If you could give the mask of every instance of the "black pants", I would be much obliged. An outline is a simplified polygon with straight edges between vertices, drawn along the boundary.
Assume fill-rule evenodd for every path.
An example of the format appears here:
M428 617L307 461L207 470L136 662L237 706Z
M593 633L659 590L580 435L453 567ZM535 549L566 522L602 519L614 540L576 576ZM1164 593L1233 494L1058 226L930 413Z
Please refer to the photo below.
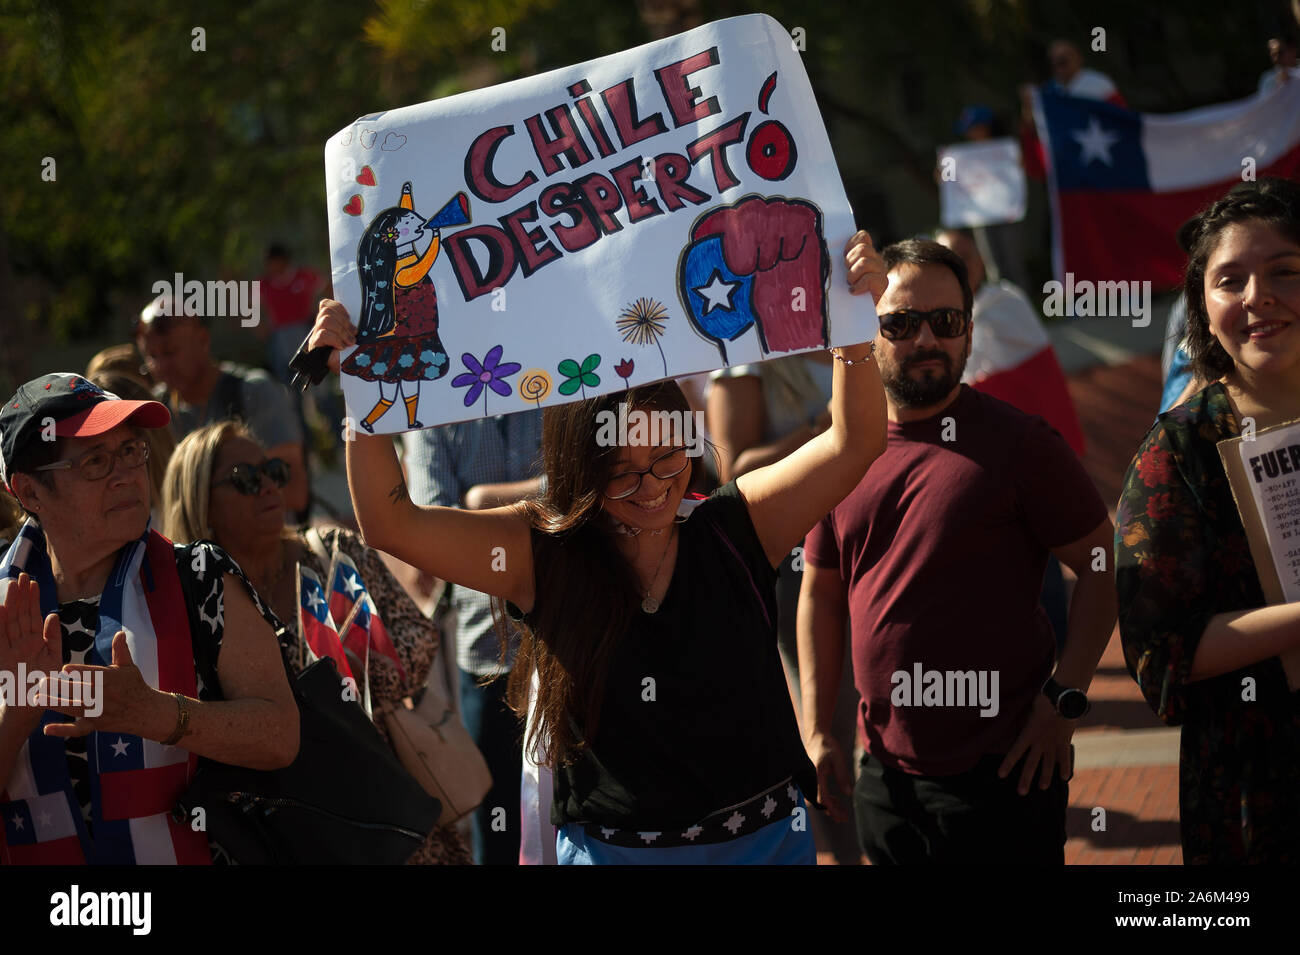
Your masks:
M874 865L902 864L1063 865L1068 784L1057 772L1048 790L1038 789L1037 776L1029 793L1021 797L1017 791L1023 759L1004 780L996 775L1002 756L987 756L969 772L946 777L918 776L888 768L870 756L864 756L854 794L854 810L863 851Z

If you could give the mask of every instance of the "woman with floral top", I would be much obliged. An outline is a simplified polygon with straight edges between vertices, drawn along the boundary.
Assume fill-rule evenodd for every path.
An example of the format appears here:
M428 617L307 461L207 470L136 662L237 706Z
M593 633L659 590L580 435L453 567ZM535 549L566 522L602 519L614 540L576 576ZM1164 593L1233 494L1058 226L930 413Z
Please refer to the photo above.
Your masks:
M167 530L177 541L214 540L242 567L266 603L287 629L281 639L290 665L297 675L308 658L301 632L296 583L298 566L309 567L328 588L329 561L322 561L304 535L284 527L283 462L266 459L264 450L241 425L227 421L207 426L189 434L176 448L164 481L164 509ZM423 686L439 647L439 632L392 576L377 553L363 545L355 534L339 527L319 531L327 555L339 550L351 559L378 610L401 669L376 645L369 654L368 681L375 704L400 701ZM415 864L471 864L466 843L452 827L435 828L409 862ZM383 721L376 719L377 729L387 738Z
M1128 666L1156 714L1169 725L1181 725L1180 800L1183 855L1186 864L1300 862L1300 646L1300 603L1267 606L1216 443L1241 434L1247 418L1256 430L1300 418L1300 184L1268 179L1239 185L1198 215L1179 235L1190 252L1183 291L1188 313L1188 340L1194 365L1208 387L1159 417L1129 468L1116 517L1116 558L1121 634Z

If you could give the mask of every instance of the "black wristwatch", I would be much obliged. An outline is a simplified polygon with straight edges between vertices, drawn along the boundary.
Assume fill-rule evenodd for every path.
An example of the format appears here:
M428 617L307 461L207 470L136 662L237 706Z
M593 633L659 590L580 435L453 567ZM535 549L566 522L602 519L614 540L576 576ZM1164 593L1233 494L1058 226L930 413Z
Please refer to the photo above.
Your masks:
M1043 686L1043 692L1060 715L1064 718L1070 720L1077 720L1086 714L1090 709L1091 705L1084 691L1074 688L1064 687L1050 677Z

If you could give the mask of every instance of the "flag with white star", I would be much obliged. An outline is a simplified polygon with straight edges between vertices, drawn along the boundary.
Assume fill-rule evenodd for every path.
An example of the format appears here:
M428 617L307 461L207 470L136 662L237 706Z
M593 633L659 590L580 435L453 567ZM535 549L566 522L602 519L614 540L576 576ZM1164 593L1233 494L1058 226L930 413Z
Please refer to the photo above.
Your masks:
M1180 284L1186 257L1175 241L1178 227L1245 177L1300 177L1300 84L1289 83L1267 94L1174 114L1141 113L1101 100L1071 97L1044 88L1036 96L1035 122L1047 152L1048 182L1053 214L1053 263L1056 280L1065 283L1069 274L1077 281L1150 281L1156 291Z
M406 679L406 672L356 565L344 551L338 549L335 553L330 570L331 588L329 596L329 612L338 627L342 630L341 637L345 649L358 660L364 661L368 650L372 650L392 662L402 679Z
M325 589L318 575L309 568L300 564L298 583L301 633L312 663L318 659L328 658L333 659L340 676L352 679L352 670L347 661L343 646L331 615Z

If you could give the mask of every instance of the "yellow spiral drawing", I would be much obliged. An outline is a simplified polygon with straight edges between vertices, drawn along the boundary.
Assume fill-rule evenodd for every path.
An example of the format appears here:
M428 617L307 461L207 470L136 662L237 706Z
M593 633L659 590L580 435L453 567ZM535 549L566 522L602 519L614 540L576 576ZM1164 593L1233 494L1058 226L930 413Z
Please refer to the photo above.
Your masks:
M519 392L524 398L534 401L540 409L541 401L551 392L552 382L550 376L544 371L540 369L533 369L524 373L519 382Z

